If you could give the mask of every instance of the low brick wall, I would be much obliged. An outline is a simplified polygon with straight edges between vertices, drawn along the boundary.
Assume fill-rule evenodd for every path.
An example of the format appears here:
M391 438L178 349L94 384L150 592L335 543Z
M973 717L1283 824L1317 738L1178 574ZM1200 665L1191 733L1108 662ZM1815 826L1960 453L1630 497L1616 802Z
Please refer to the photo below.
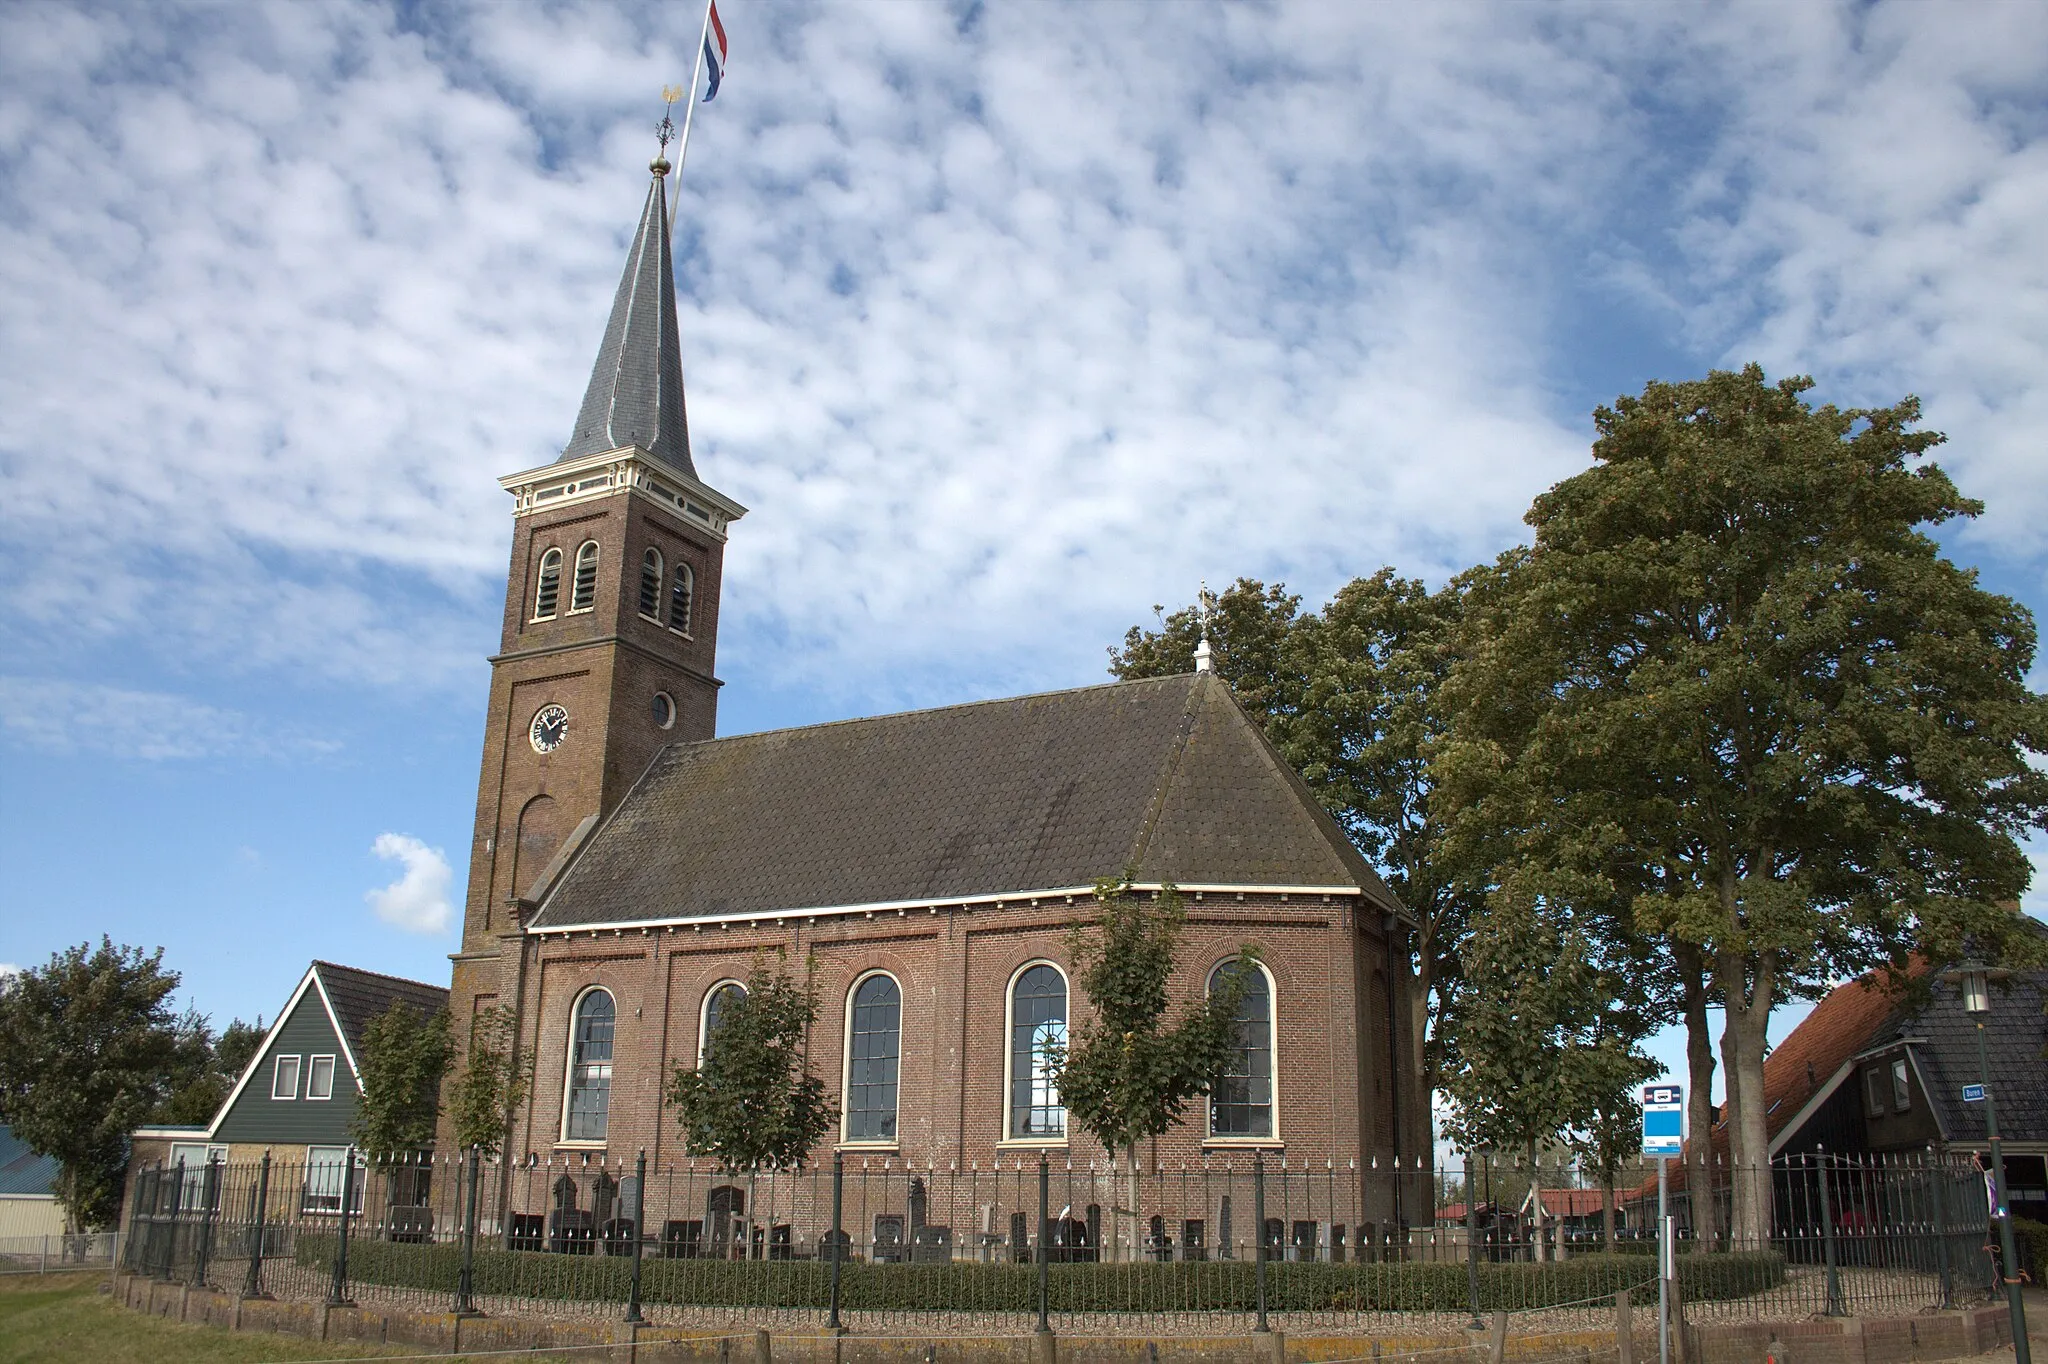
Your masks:
M1431 1364L1493 1364L1488 1332L1437 1338L1284 1337L1278 1332L1257 1336L1127 1338L942 1336L929 1339L838 1336L822 1332L709 1332L609 1321L488 1317L253 1299L118 1273L112 1294L129 1309L177 1321L235 1330L291 1334L317 1340L355 1340L448 1353L585 1347L585 1358L639 1364L966 1364L1278 1364L1371 1359L1397 1364L1407 1355L1432 1352ZM1677 1364L1918 1364L1980 1355L2010 1342L2009 1321L2001 1305L1891 1319L1844 1318L1785 1322L1713 1323L1687 1327L1675 1357ZM1620 1356L1613 1332L1507 1338L1501 1364L1540 1359L1602 1364ZM1654 1312L1646 1319L1637 1312L1632 1357L1647 1364L1657 1353Z

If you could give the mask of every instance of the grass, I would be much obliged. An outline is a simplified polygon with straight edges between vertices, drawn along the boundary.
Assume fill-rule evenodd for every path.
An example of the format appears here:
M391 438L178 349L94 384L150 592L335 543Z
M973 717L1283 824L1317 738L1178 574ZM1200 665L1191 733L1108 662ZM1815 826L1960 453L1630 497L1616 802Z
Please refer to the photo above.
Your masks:
M97 1271L84 1273L0 1276L0 1364L189 1364L280 1364L284 1361L320 1361L402 1357L426 1352L414 1347L325 1344L294 1336L262 1333L234 1333L211 1327L170 1323L123 1308L99 1291L106 1277ZM521 1362L590 1360L594 1355L551 1355L540 1352L520 1352Z

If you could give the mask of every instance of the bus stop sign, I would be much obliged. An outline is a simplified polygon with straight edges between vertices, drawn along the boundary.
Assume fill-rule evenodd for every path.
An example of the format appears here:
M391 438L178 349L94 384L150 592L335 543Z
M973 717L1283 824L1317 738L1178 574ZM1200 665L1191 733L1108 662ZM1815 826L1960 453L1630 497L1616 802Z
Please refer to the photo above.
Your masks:
M1683 1102L1681 1085L1653 1085L1645 1087L1643 1094L1643 1136L1642 1149L1645 1157L1678 1157L1682 1151Z

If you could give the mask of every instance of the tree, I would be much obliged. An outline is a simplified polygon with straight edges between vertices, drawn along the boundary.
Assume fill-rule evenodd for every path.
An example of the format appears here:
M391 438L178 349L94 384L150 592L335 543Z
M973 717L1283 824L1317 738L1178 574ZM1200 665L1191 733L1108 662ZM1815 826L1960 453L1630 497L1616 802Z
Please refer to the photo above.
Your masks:
M162 949L148 953L104 939L96 950L86 943L54 955L45 966L21 971L0 994L0 1119L33 1150L59 1162L57 1197L72 1230L111 1224L119 1216L130 1130L156 1119L190 1068L190 1030L182 1038L168 999L181 978L162 968Z
M1457 950L1486 886L1456 866L1444 851L1448 820L1438 804L1429 753L1448 723L1439 693L1456 657L1467 582L1459 578L1436 593L1385 568L1347 584L1320 613L1302 614L1298 595L1242 578L1218 597L1208 627L1218 674L1415 918L1405 964L1409 978L1397 989L1408 1067L1420 1084L1403 1117L1400 1149L1410 1157L1433 1150L1427 1097L1437 1086L1446 1023L1454 1014L1462 973ZM1111 673L1126 679L1188 672L1203 623L1192 607L1162 618L1157 632L1132 628L1111 656Z
M1076 977L1094 1012L1093 1021L1075 1029L1066 1044L1053 1044L1051 1066L1063 1105L1074 1122L1095 1137L1112 1156L1123 1151L1134 1163L1138 1144L1161 1135L1179 1122L1189 1103L1208 1093L1225 1069L1237 1039L1236 1016L1250 972L1258 970L1256 949L1246 944L1221 986L1169 1016L1170 985L1186 914L1182 899L1170 884L1153 895L1134 890L1127 876L1098 880L1094 892L1101 912L1094 926L1075 929L1071 948Z
M359 1058L362 1093L350 1132L367 1156L386 1159L414 1154L433 1145L439 1114L441 1084L452 1054L449 1018L445 1008L426 1014L401 1000L397 1000L365 1026Z
M171 1094L153 1120L169 1124L204 1125L211 1122L261 1043L262 1027L235 1020L216 1038L207 1018L190 1009L172 1025L176 1041Z
M479 1147L486 1156L500 1152L516 1115L525 1102L530 1089L531 1057L521 1055L511 1011L496 1006L477 1011L474 1018L464 1066L452 1089L450 1104L451 1132L460 1151Z
M676 1066L668 1094L682 1126L687 1154L714 1157L725 1171L799 1169L839 1115L821 1080L809 1072L806 1042L816 1015L815 960L807 961L804 981L798 982L779 966L771 972L765 956L756 955L742 994L729 997L721 1007L716 1035L707 1039L698 1067Z
M1935 464L1908 467L1942 439L1910 428L1920 418L1917 399L1863 411L1807 406L1803 377L1772 383L1757 366L1684 384L1657 383L1596 413L1595 467L1540 496L1528 517L1536 544L1501 564L1446 691L1457 721L1437 767L1446 792L1501 859L1525 860L1558 874L1607 881L1645 935L1696 949L1726 1012L1721 1042L1736 1179L1732 1235L1738 1248L1763 1244L1772 1222L1762 1069L1769 1016L1778 1003L1879 964L1900 970L1916 946L1941 960L1971 936L1984 951L2034 961L2041 951L2008 909L2029 876L2018 841L2048 812L2048 778L2027 761L2048 749L2048 703L2025 686L2035 644L2032 616L1945 559L1920 528L1980 513Z

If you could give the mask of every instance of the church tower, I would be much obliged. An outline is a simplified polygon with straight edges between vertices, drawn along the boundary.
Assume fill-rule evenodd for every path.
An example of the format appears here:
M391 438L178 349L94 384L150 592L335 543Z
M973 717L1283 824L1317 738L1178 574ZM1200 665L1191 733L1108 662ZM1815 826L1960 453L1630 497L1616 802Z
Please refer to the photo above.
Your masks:
M662 745L714 736L718 681L713 674L723 548L728 528L746 509L700 481L692 461L686 420L665 179L670 165L659 157L580 412L559 460L499 480L513 499L514 525L500 651L494 656L462 941L454 975L457 1016L495 1000L504 970L514 969L519 952L506 938L519 932L535 883L568 844L616 806Z

